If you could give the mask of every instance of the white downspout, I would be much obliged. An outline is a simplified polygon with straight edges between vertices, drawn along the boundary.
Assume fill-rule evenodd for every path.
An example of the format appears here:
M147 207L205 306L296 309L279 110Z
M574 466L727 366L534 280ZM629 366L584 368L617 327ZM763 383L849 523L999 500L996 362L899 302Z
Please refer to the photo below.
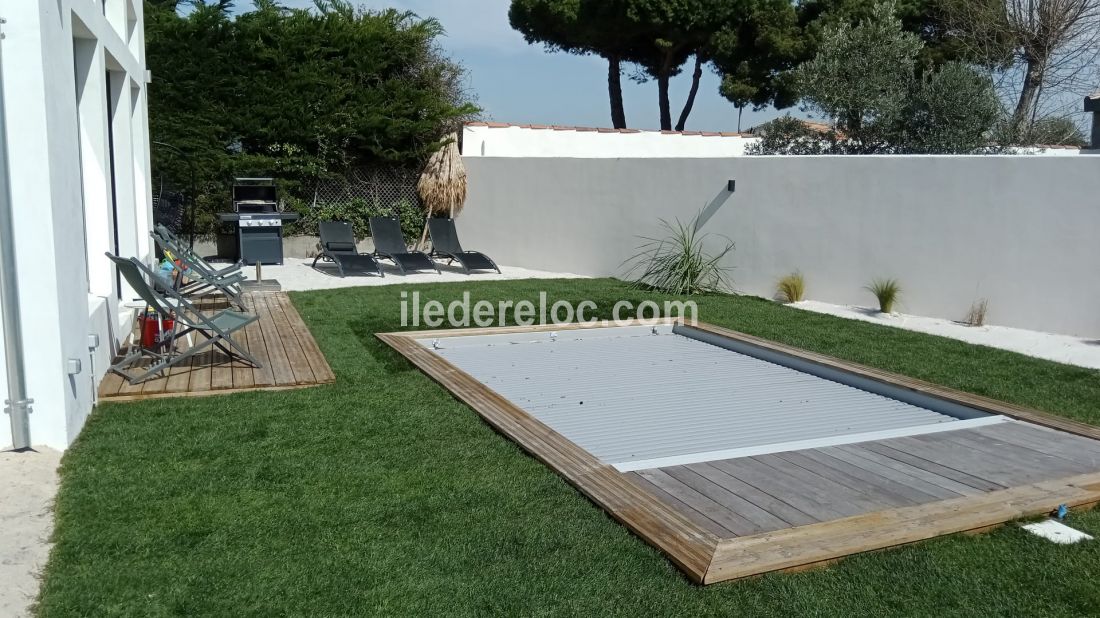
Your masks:
M29 416L33 401L26 396L23 347L18 286L16 275L16 254L14 244L14 209L11 194L4 98L2 59L2 47L3 33L0 31L0 311L3 329L8 393L4 403L4 410L10 417L12 441L16 450L28 449L31 445ZM0 28L7 22L0 17Z

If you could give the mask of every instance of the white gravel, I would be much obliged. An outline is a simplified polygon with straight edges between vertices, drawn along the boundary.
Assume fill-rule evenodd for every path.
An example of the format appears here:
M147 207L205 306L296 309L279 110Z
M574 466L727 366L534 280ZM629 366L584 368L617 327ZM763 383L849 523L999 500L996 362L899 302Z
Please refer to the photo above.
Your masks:
M832 304L816 301L803 301L790 305L800 309L951 338L975 344L1012 351L1035 357L1087 368L1100 369L1100 340L990 325L974 327L949 320L902 314L882 314L870 308Z
M441 265L441 273L419 272L403 275L394 267L386 265L384 278L373 274L349 274L343 278L339 277L335 266L330 263L318 262L316 270L311 267L312 259L290 258L282 265L263 265L261 273L264 280L277 280L285 291L299 291L363 286L400 285L426 283L534 279L583 278L579 275L526 269L517 267L501 266L501 274L491 271L479 271L468 275L456 266L449 267ZM255 280L255 267L245 267L244 271L250 280Z
M0 451L0 616L9 617L30 616L30 608L38 594L39 576L47 560L50 547L49 540L53 525L52 506L58 483L57 470L62 454L39 446L35 451L20 452Z

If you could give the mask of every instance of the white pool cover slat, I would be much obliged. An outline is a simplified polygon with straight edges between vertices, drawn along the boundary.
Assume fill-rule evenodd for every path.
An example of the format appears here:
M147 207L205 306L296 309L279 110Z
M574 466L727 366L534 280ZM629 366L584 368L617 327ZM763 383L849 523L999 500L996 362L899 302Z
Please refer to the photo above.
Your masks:
M455 337L420 342L604 462L624 470L687 463L801 448L967 427L1002 420L994 416L966 421L672 333L667 328L631 327L623 328L514 335Z

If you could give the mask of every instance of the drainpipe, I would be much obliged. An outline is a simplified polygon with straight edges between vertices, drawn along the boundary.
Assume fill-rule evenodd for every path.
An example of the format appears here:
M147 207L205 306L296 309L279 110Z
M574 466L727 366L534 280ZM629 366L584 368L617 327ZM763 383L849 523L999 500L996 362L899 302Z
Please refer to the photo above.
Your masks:
M8 393L4 403L4 410L10 417L13 446L17 450L29 449L31 445L29 419L33 401L26 396L23 347L19 297L16 270L14 239L14 212L11 194L3 84L2 55L2 46L0 46L0 315L2 320ZM0 26L7 22L0 17ZM0 41L4 35L0 32Z
M1089 147L1092 149L1100 149L1100 93L1096 93L1085 98L1084 111L1092 113L1091 142Z

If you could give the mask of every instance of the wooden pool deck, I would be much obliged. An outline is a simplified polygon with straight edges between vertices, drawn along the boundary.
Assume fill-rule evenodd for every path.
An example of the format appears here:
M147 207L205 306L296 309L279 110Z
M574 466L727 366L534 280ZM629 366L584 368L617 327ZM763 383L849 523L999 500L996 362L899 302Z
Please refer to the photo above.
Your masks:
M824 564L852 554L898 546L952 533L982 531L1015 519L1045 515L1063 505L1086 508L1100 502L1100 428L930 384L707 325L697 326L710 332L1014 419L1006 423L921 435L626 472L608 466L415 340L421 338L566 329L561 326L414 332L379 334L380 338L478 412L484 420L561 475L620 522L663 552L695 582L706 584L781 570L796 570Z
M262 367L255 368L244 362L230 358L217 349L196 355L190 363L169 369L164 376L131 385L120 375L110 372L99 385L99 398L104 401L124 401L160 397L200 396L259 390L280 390L301 388L334 382L335 376L305 324L284 292L255 292L244 294L243 299L249 312L257 314L260 319L234 335L235 339L261 362ZM215 312L227 308L226 299L212 296L201 299L197 304L204 311ZM178 345L186 347L187 342L181 340Z

